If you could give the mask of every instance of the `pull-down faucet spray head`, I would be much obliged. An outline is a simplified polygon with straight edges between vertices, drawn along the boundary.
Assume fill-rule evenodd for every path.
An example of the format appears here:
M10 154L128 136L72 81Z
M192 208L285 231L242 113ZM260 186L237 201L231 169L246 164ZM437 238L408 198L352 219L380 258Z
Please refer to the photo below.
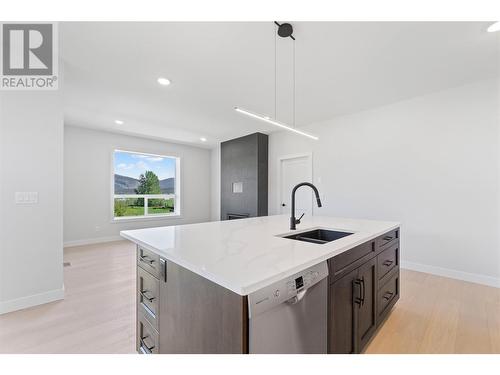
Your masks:
M316 194L316 198L317 204L318 207L322 207L321 199L320 198L318 194Z

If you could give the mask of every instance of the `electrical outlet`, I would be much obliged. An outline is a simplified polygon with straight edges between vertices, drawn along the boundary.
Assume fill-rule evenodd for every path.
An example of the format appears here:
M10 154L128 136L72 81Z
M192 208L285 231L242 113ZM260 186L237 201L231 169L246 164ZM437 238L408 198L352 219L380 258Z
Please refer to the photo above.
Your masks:
M37 204L38 202L38 192L16 192L15 195L15 203L18 204Z

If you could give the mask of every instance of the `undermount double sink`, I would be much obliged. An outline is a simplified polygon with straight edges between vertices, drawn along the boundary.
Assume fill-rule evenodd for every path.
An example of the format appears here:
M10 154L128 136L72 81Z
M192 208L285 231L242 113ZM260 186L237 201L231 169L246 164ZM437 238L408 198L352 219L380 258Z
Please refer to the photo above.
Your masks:
M323 229L313 229L311 230L290 235L281 236L284 238L300 241L318 244L325 244L342 238L354 234L351 232L347 232L331 230Z

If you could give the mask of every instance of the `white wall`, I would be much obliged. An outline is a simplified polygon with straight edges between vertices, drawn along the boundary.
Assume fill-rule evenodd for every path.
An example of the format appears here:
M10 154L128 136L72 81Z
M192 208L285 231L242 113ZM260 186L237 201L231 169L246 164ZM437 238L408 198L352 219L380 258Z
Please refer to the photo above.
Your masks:
M220 185L221 181L220 168L221 167L220 160L220 143L217 147L211 150L211 220L216 221L220 220L220 208L221 200Z
M0 92L0 240L0 313L6 312L54 300L63 298L63 225L62 221L63 207L63 116L59 93L46 91L14 92ZM31 205L16 205L14 200L15 192L38 192L39 203Z
M497 125L498 129L497 136L499 148L500 148L500 65L499 67L497 63L497 89L496 87L497 93ZM500 149L498 151L497 180L497 184L498 188L497 192L500 196ZM497 44L497 62L500 62L500 33L496 32ZM500 197L497 199L498 209L498 219L500 223ZM500 253L500 228L497 228L497 232L499 248L498 251ZM500 255L498 256L500 260Z
M98 131L74 127L66 126L64 133L65 152L64 153L64 242L67 246L118 239L121 230L209 221L210 213L211 182L210 178L211 158L210 150L196 147ZM162 218L112 222L111 201L112 151L118 149L181 157L181 218Z
M282 155L306 152L313 152L313 178L323 197L324 208L316 210L316 214L384 220L393 220L402 222L402 257L404 265L410 268L500 286L499 219L499 153L500 145L498 115L498 81L481 82L420 97L372 110L309 126L308 130L321 138L317 142L285 132L273 133L270 137L269 177L270 199L270 213L278 213L278 193L277 158Z

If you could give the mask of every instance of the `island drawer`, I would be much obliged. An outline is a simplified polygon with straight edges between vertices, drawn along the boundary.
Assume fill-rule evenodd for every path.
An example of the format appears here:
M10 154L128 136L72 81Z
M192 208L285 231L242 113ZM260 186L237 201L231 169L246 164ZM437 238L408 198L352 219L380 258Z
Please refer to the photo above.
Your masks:
M138 309L140 313L142 311L145 317L154 327L158 328L159 298L159 280L155 278L143 269L138 267L137 270L137 293Z
M388 232L381 236L376 239L376 245L377 249L379 249L399 240L399 228Z
M138 313L137 326L137 351L141 354L155 354L159 353L159 338L158 334L155 329L151 326L143 314Z
M379 317L383 317L390 309L396 302L399 298L399 270L395 270L391 275L387 282L379 289L377 297L378 307L378 313Z
M138 266L147 271L151 274L157 278L159 278L160 272L160 259L159 255L155 254L155 253L143 248L138 246L137 249L137 262Z
M382 251L377 257L377 267L378 279L381 280L391 271L396 267L399 266L399 242ZM381 283L384 284L384 282Z
M352 270L358 267L365 262L370 259L375 255L375 241L370 241L346 251L328 260L330 282L337 280Z

